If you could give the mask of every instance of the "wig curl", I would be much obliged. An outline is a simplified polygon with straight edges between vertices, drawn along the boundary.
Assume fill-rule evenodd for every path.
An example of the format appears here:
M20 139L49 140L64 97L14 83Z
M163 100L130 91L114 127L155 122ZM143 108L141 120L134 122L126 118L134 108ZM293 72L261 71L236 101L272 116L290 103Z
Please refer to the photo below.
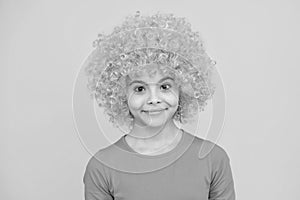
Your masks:
M116 127L124 125L132 128L133 124L133 116L129 110L126 91L128 76L138 76L145 70L151 71L153 69L145 67L150 64L156 64L163 76L171 76L179 87L179 105L177 110L173 117L174 120L184 124L194 117L199 111L203 111L209 99L213 96L215 89L212 78L215 62L206 54L203 44L197 32L192 32L189 23L186 22L184 18L177 18L170 14L157 14L149 17L142 17L138 11L135 16L126 18L125 22L121 26L114 29L113 33L107 36L100 34L93 44L95 48L85 63L85 71L88 78L88 88L91 92L91 97L94 98L99 106L104 108L104 112L109 116L109 120Z

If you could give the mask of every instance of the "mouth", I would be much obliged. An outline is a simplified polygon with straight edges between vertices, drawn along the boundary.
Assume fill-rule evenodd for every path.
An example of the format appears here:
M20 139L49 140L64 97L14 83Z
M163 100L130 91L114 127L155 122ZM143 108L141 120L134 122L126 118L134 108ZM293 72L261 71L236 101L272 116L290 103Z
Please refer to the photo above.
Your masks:
M162 112L163 111L168 110L168 108L164 109L156 110L142 110L142 112L144 112L148 114L158 114Z

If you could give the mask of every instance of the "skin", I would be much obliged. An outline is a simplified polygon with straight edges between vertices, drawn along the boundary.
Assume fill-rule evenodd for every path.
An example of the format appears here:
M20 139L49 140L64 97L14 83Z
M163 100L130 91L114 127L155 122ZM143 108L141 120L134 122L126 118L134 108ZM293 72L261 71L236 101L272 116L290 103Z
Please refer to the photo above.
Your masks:
M182 131L174 124L173 117L178 107L179 95L179 86L171 79L166 79L160 83L160 80L169 76L163 76L157 68L158 65L152 64L152 69L155 69L154 73L151 77L144 71L142 75L133 79L129 79L127 86L127 97L129 109L134 117L134 123L133 128L130 133L125 136L125 139L129 146L139 153L155 155L163 153L168 151L175 147L182 137ZM154 109L167 109L156 115L151 115L143 111L151 110ZM144 83L136 82L133 81L141 81Z

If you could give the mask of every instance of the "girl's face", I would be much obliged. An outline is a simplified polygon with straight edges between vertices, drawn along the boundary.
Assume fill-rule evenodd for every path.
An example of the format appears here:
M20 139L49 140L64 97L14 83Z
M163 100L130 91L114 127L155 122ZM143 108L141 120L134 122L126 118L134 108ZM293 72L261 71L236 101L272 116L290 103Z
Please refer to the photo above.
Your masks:
M157 127L162 126L172 120L173 116L177 110L179 98L179 91L178 87L171 76L163 76L157 68L155 74L150 77L145 71L143 74L137 78L130 79L127 86L127 93L128 103L129 109L134 117L134 121L135 125L146 126ZM154 110L159 110L155 113Z

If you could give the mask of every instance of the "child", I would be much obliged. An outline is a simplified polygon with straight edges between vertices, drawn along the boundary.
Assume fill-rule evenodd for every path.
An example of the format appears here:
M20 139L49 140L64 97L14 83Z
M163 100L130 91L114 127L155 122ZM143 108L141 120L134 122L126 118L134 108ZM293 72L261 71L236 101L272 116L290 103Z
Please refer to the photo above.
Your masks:
M212 97L215 89L211 80L212 69L215 63L209 58L204 49L197 33L191 31L190 24L186 22L184 18L178 18L170 14L160 14L144 17L138 11L135 16L126 18L125 22L121 26L114 29L113 33L107 36L101 34L94 44L96 48L89 58L86 70L89 77L89 87L99 106L104 107L112 123L117 127L124 125L130 128L130 132L124 135L112 145L98 151L88 162L83 179L85 186L85 200L110 200L114 199L131 200L204 200L211 199L234 200L235 196L234 184L230 164L230 160L224 149L213 143L195 136L175 125L174 121L184 124L204 108L208 99ZM198 155L201 146L207 144L214 145L210 152L201 159Z

